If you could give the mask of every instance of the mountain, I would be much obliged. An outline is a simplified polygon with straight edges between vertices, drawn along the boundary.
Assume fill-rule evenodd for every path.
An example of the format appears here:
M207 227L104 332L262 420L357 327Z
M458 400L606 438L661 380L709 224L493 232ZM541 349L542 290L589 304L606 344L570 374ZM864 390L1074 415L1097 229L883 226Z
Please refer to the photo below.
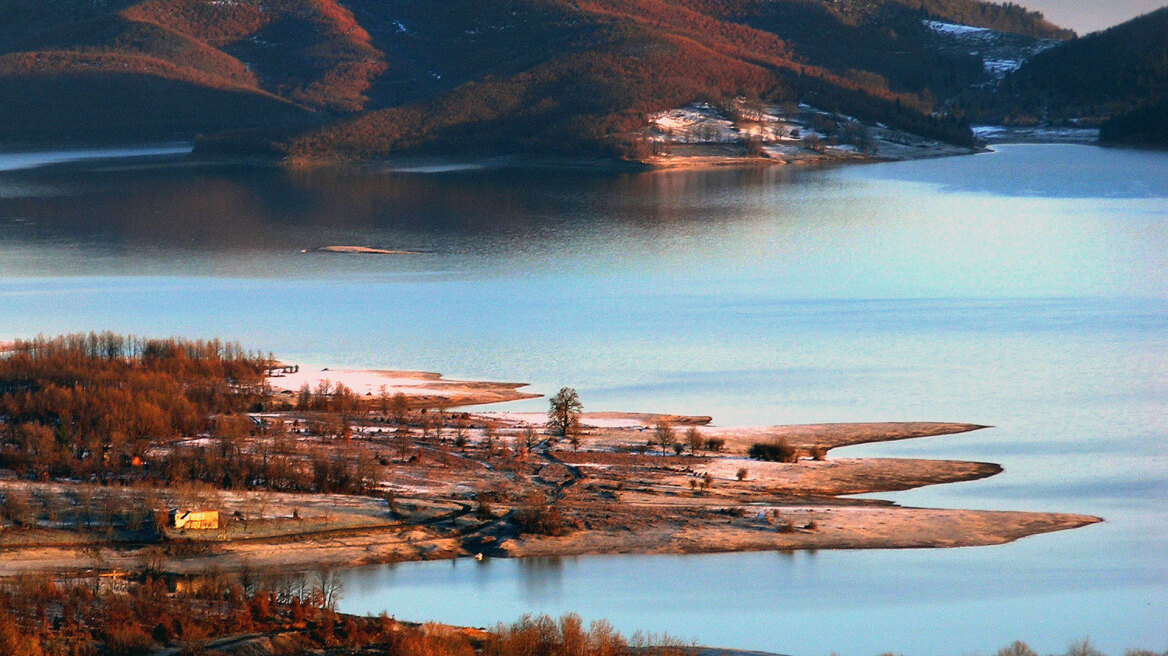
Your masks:
M952 36L936 26L960 23L1011 35L1025 45L1073 36L1018 6L963 0L410 0L0 0L0 138L27 140L191 137L201 133L200 149L267 154L302 159L373 158L399 152L530 152L635 158L643 155L648 114L700 101L719 103L736 96L779 102L796 101L956 143L972 143L971 133L959 118L938 110L938 99L996 80L983 56L954 47Z
M1098 121L1132 112L1134 117L1155 118L1155 113L1143 109L1168 101L1168 6L1106 30L1068 41L1034 56L1018 70L1003 80L996 103L1003 118L1026 121L1059 122L1080 119ZM1103 132L1106 137L1119 127Z

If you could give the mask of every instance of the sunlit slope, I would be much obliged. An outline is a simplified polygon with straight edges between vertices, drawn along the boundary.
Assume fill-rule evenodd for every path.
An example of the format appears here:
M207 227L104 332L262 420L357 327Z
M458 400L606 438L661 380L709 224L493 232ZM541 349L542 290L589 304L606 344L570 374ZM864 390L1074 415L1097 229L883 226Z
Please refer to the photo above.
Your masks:
M950 51L923 23L926 19L961 21L1045 37L1064 36L1037 15L1014 8L969 0L495 0L165 0L43 0L0 0L0 82L4 137L221 134L206 147L308 158L363 158L410 150L497 150L635 157L646 113L701 100L716 102L732 95L804 102L946 140L967 143L971 136L960 119L947 115L940 100L955 90L986 80L978 58Z

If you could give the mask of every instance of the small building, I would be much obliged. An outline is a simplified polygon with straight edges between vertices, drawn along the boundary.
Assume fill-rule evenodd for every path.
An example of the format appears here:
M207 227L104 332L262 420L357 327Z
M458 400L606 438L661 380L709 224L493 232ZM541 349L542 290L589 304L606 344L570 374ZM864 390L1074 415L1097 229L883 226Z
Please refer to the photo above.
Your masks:
M215 510L195 510L175 509L170 512L170 523L173 528L180 529L205 530L215 530L219 528L219 512Z

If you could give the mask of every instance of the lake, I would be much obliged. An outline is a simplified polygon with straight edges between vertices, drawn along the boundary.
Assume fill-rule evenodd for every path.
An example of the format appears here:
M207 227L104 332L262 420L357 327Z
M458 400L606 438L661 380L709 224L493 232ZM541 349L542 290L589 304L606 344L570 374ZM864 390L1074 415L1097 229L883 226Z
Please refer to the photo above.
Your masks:
M991 424L992 431L846 449L840 454L959 458L1001 463L1006 472L988 480L876 496L911 505L1055 511L1100 515L1105 523L1001 546L964 549L575 558L558 560L414 563L349 571L342 610L483 625L537 611L609 618L621 631L645 630L716 645L802 654L874 654L889 650L916 656L992 652L1018 638L1049 654L1086 635L1109 654L1168 643L1168 305L1168 154L1062 145L1026 145L962 158L829 168L788 167L635 173L530 170L428 161L310 172L190 160L173 147L89 157L66 153L0 154L0 339L90 329L234 339L292 361L342 367L421 368L457 377L527 381L538 394L574 385L588 410L632 410L708 414L720 425L847 421L930 420ZM332 243L418 251L395 256L300 252ZM510 406L542 410L540 400Z

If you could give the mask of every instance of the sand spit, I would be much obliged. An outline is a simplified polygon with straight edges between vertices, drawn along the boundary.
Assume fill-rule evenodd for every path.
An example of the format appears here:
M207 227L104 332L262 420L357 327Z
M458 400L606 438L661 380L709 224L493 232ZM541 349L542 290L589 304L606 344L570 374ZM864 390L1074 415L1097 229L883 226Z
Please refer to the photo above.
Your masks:
M612 554L678 554L776 550L963 547L1002 544L1035 534L1076 528L1098 522L1098 518L1070 514L903 508L809 506L750 507L752 511L776 510L784 520L793 522L794 530L789 532L764 529L765 520L757 517L726 521L725 526L659 526L640 528L633 535L626 531L599 531L556 539L533 537L509 542L503 547L506 557Z
M420 251L408 250L394 250L356 245L329 245L310 249L306 249L300 252L305 253L313 252L320 253L370 254L385 255L407 255L420 254Z
M305 384L315 391L325 381L332 385L343 384L360 397L378 397L383 393L391 397L399 393L403 394L414 407L431 406L460 407L505 402L539 397L541 395L518 391L527 383L445 380L439 373L414 371L337 369L333 368L301 367L295 371L269 376L267 381L271 387L292 396Z

